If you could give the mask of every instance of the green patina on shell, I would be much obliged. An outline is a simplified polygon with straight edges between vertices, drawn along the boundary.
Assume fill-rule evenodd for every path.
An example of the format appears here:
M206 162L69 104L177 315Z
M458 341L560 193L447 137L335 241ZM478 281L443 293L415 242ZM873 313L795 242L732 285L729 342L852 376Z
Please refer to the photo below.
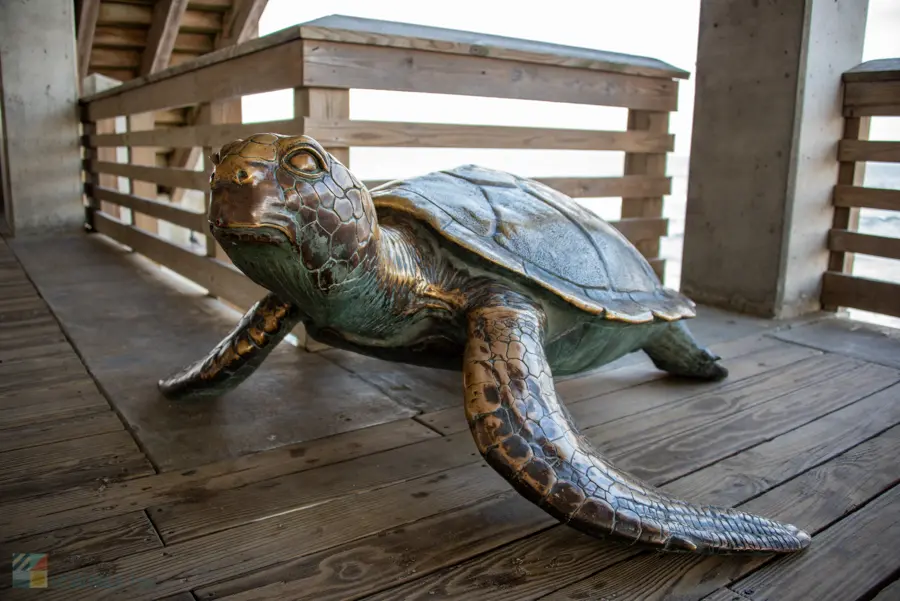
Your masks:
M499 171L468 165L405 180L393 181L371 191L376 208L402 211L426 222L446 239L465 248L490 262L542 286L582 310L610 319L643 324L656 318L668 321L695 316L694 303L676 291L664 288L646 260L618 230L567 196L539 182Z

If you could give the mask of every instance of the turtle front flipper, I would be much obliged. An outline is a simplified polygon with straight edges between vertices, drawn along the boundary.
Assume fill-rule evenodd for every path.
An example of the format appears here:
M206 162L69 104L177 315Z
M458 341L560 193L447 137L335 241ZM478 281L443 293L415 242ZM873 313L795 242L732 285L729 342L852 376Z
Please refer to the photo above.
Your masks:
M301 313L294 304L285 302L270 293L256 304L246 313L232 332L224 339L204 358L192 364L176 374L159 382L159 389L165 397L174 400L204 397L219 396L234 388L250 376L268 355L301 319Z
M610 537L663 550L703 553L784 552L801 550L810 543L809 535L795 527L727 508L696 506L672 497L615 468L577 430L569 414L559 402L543 347L544 316L541 310L514 293L495 294L469 312L464 366L466 415L478 449L492 467L507 479L521 494L559 520L596 537Z

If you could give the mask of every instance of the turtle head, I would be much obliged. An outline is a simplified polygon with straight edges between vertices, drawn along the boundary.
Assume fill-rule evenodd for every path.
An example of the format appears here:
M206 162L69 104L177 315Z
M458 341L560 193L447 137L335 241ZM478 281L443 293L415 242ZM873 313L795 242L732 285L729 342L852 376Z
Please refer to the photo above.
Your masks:
M284 136L266 133L228 143L212 158L215 168L212 174L209 219L211 232L236 264L252 278L257 279L244 258L254 247L273 246L289 251L292 256L284 259L298 262L314 286L324 291L341 282L374 257L378 233L374 206L369 192L348 169L332 156L315 140L307 136Z

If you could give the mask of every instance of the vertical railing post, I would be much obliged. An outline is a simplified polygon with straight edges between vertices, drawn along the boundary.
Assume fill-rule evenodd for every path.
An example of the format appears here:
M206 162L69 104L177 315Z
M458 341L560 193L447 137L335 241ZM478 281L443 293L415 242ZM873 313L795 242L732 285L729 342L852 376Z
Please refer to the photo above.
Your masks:
M156 150L151 147L128 147L128 162L134 165L155 166L156 160ZM129 115L127 121L128 131L142 131L155 129L155 117L152 112ZM130 179L130 193L138 196L155 200L158 195L156 183L146 182ZM135 214L132 210L131 224L149 232L158 233L158 219L139 213Z
M625 157L624 174L664 177L666 172L667 153L626 153ZM629 109L627 127L628 131L645 131L662 135L669 133L669 113ZM653 197L623 197L621 218L646 218L663 217L663 196ZM647 259L657 259L660 254L660 238L639 241L634 245ZM661 281L664 277L665 266L663 260L652 263Z
M349 90L343 89L308 88L296 88L294 92L294 112L295 120L304 117L317 120L334 121L349 119ZM325 149L345 165L349 167L349 147L330 147Z
M327 121L340 121L349 119L349 89L332 89L302 87L294 89L294 119L306 118ZM307 351L314 351L325 350L327 346L317 342L308 336L304 327L301 323L291 332L297 339L299 344ZM326 147L327 151L339 161L349 168L350 162L350 147ZM308 133L305 124L302 133Z
M840 162L839 167L837 184L858 186L863 184L865 172L865 163L849 162ZM858 230L859 212L859 207L834 207L832 229L841 230ZM843 140L864 140L868 138L870 125L870 117L846 117L844 123ZM854 254L842 251L831 251L829 255L828 271L846 273L852 273ZM838 307L823 303L823 311L837 311Z

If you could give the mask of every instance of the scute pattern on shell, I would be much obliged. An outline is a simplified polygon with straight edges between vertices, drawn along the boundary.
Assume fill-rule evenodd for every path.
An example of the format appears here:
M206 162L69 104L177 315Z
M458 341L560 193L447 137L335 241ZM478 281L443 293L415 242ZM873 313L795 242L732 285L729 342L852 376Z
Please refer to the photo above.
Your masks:
M664 288L643 256L613 227L569 197L538 182L495 170L467 165L450 170L386 184L371 192L377 209L404 211L428 223L444 237L494 263L539 284L581 309L610 319L639 323L660 319L673 320L695 316L694 303L676 291Z

